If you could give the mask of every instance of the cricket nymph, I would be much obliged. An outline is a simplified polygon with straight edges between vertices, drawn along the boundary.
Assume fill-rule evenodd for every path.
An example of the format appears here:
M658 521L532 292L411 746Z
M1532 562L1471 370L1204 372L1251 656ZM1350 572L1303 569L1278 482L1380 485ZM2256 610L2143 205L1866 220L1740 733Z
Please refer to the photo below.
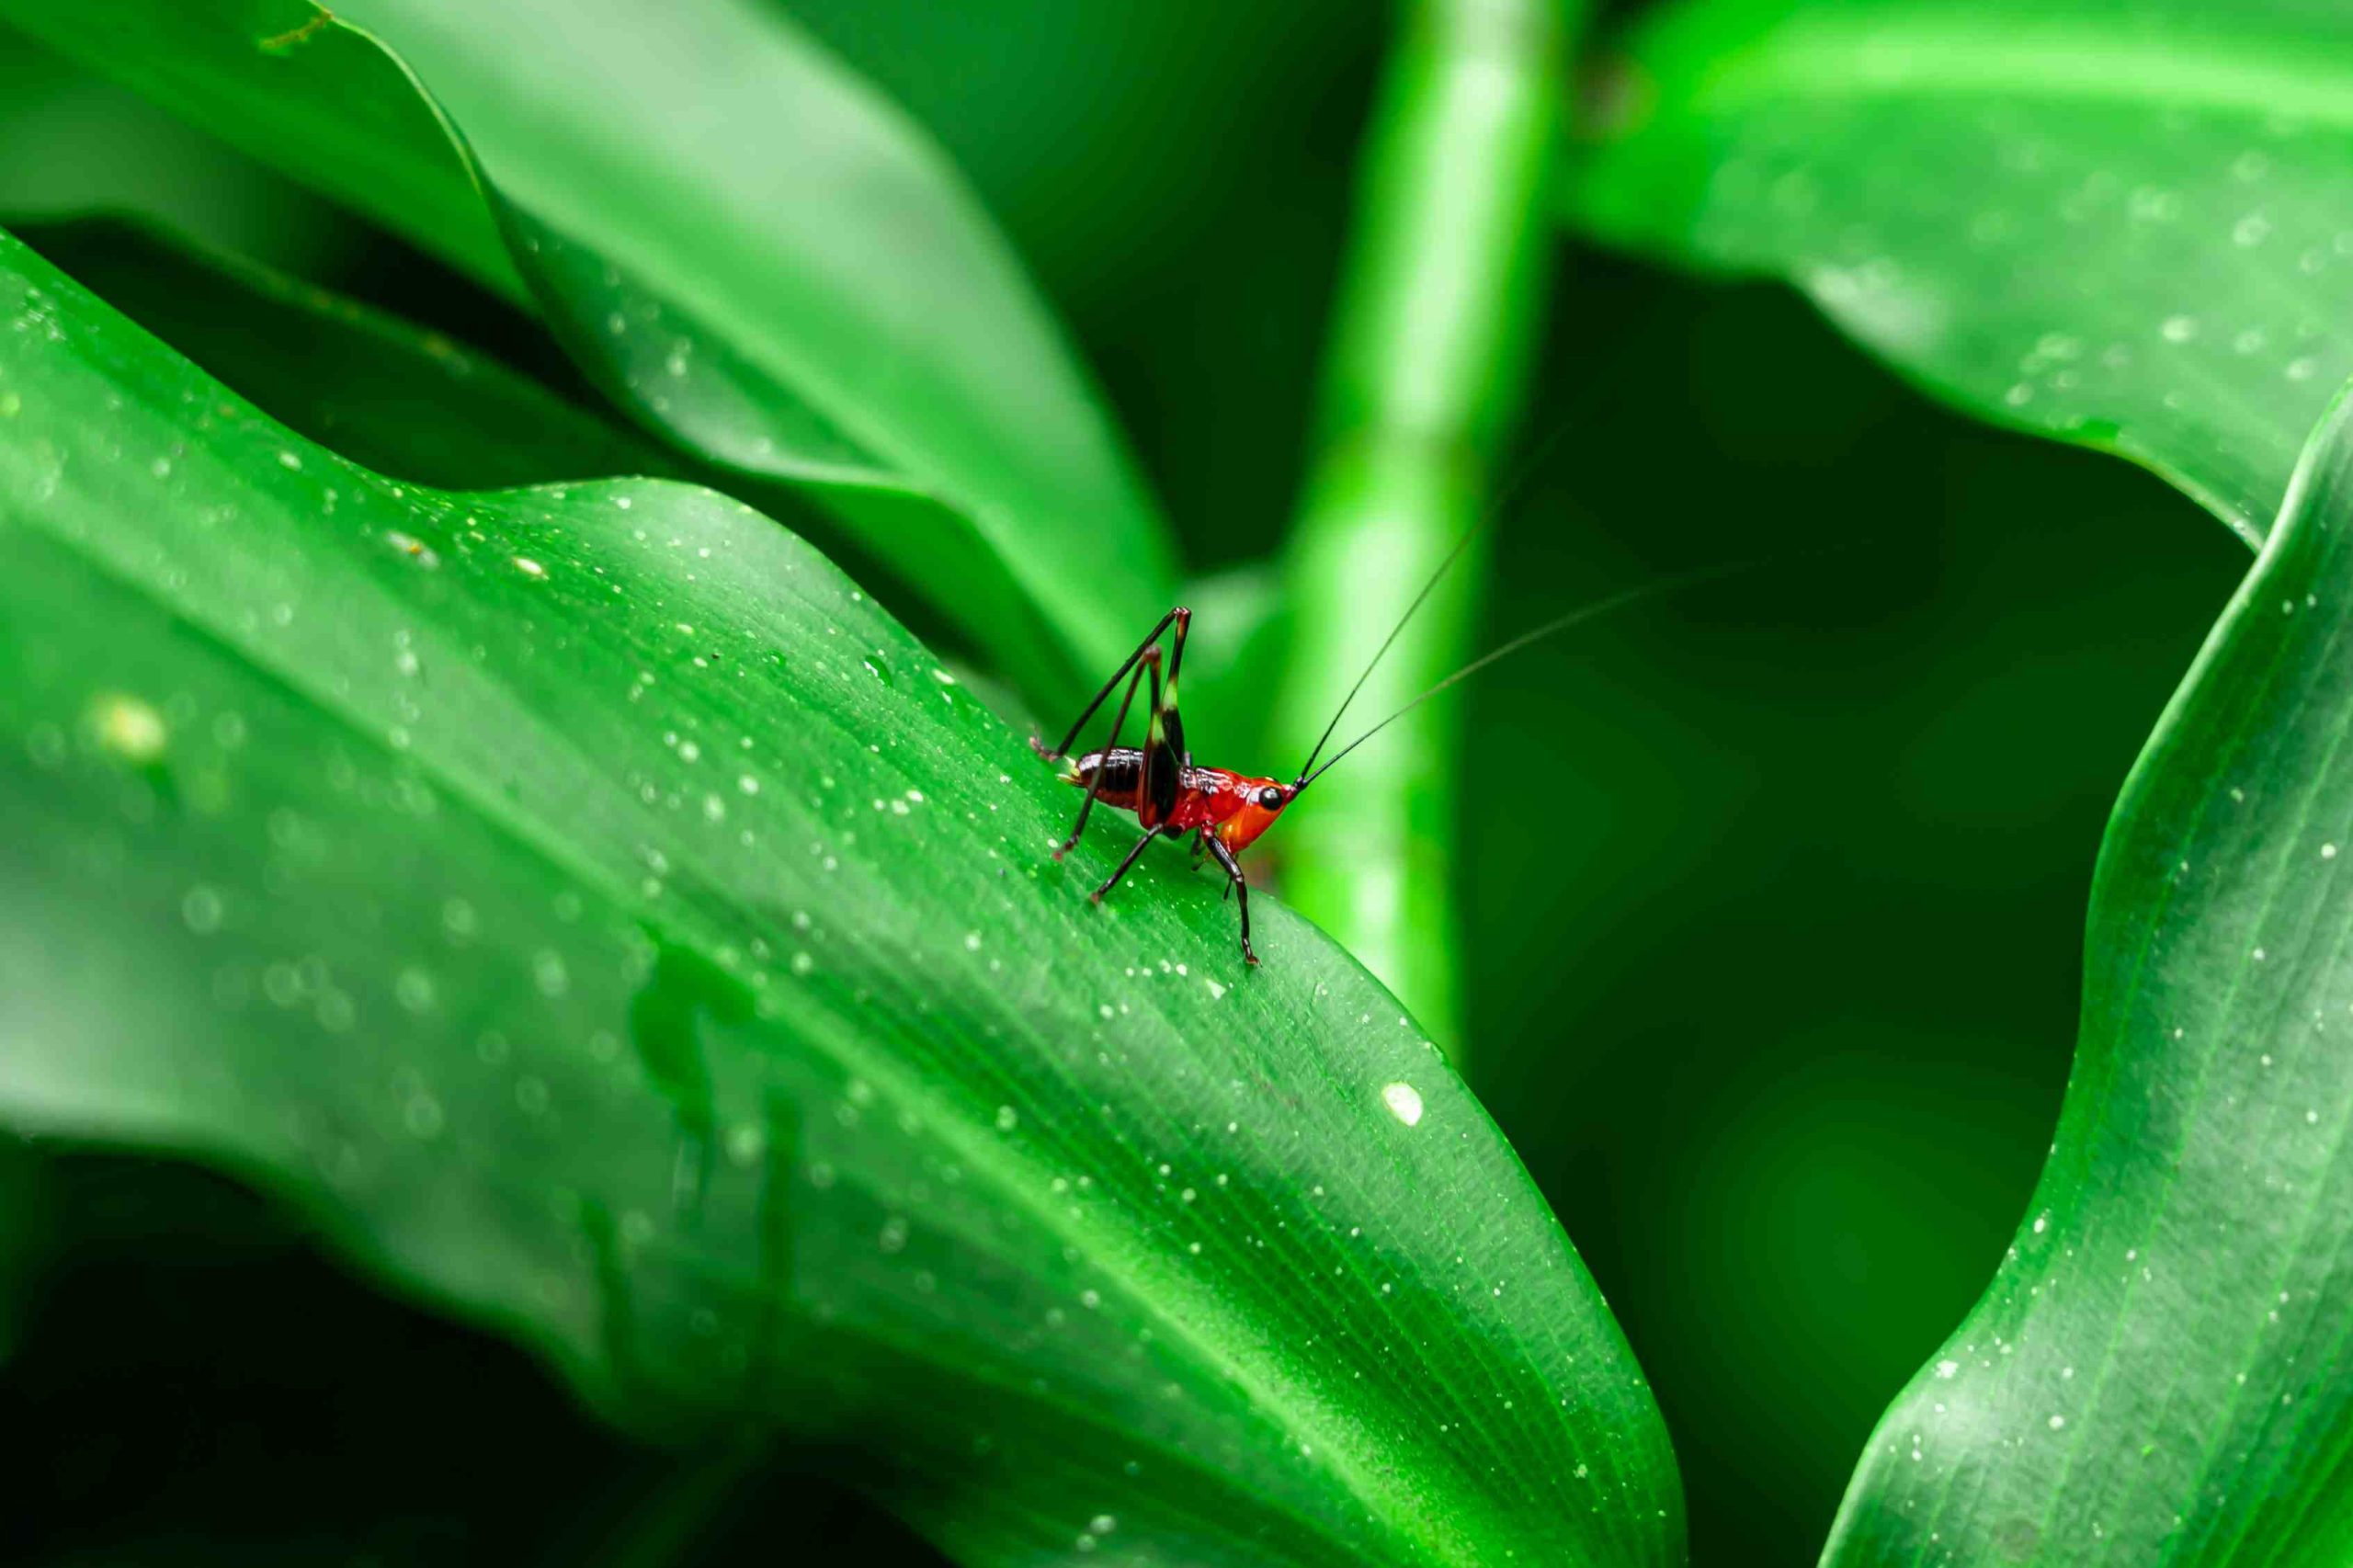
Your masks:
M1144 834L1091 896L1097 903L1123 878L1154 839L1193 835L1195 854L1213 857L1227 876L1239 910L1242 953L1251 966L1259 963L1250 940L1248 884L1236 857L1265 832L1313 780L1407 712L1511 653L1636 599L1727 574L1725 570L1703 572L1627 591L1579 608L1509 642L1456 671L1359 734L1317 767L1316 763L1348 708L1403 630L1479 530L1474 527L1451 548L1351 687L1295 778L1289 782L1195 765L1185 743L1178 697L1178 679L1191 614L1184 606L1170 609L1086 706L1059 744L1050 747L1034 735L1029 744L1045 759L1061 764L1063 778L1086 792L1072 833L1052 853L1057 861L1077 844L1097 801L1133 814ZM1124 679L1126 683L1105 746L1074 757L1071 751L1080 733ZM1141 748L1118 744L1140 686L1149 684L1146 733ZM1162 640L1171 632L1164 684Z

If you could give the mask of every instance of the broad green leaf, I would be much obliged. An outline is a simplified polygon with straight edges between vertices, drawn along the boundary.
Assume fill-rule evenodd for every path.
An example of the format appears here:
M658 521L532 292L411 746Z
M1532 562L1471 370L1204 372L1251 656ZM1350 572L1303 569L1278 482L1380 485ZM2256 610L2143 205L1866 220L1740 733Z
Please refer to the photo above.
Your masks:
M2353 10L2317 0L2255 0L2225 6L2167 0L1685 0L1635 36L1569 191L1573 220L1602 238L1719 269L1788 277L1855 337L1948 401L1995 422L2113 450L2152 468L2197 497L2253 542L2276 513L2297 455L2333 390L2353 371L2353 218L2344 199L2353 155Z
M260 267L198 250L142 224L98 218L24 230L21 236L48 260L280 422L357 462L395 478L448 487L478 488L615 474L671 474L681 465L652 444L573 404L488 358L436 334Z
M980 206L923 133L800 32L777 7L748 1L365 0L332 14L303 0L0 0L0 15L512 292L518 278L583 367L639 418L699 457L740 472L805 485L912 585L966 627L1037 696L1068 697L1118 659L1173 597L1172 550L1066 342Z
M232 256L208 254L138 223L87 219L26 231L25 239L62 268L288 426L388 477L461 490L624 473L724 482L740 499L808 531L859 566L881 566L858 536L808 504L804 488L722 474L565 401L485 355L360 303ZM1013 691L972 671L976 693L1002 716L1027 710ZM1216 659L1201 660L1196 699L1217 697ZM1224 638L1204 639L1204 653L1222 652Z
M463 495L384 481L267 421L9 241L0 251L0 1116L14 1127L186 1151L280 1192L378 1276L533 1345L620 1421L679 1436L770 1422L830 1447L864 1483L967 1562L1490 1562L1668 1563L1680 1558L1681 1507L1664 1430L1621 1338L1537 1192L1491 1123L1392 1000L1313 927L1260 899L1261 971L1245 971L1218 882L1158 852L1102 907L1085 897L1127 841L1103 827L1063 866L1046 858L1072 795L870 599L786 531L721 495L653 479Z
M2336 1565L2353 1552L2353 1059L2343 1041L2353 1024L2353 400L2323 427L2267 546L2133 770L2102 846L2089 917L2081 1043L2053 1150L2029 1214L1985 1299L1882 1420L1842 1510L1826 1562L1838 1565L2046 1563Z

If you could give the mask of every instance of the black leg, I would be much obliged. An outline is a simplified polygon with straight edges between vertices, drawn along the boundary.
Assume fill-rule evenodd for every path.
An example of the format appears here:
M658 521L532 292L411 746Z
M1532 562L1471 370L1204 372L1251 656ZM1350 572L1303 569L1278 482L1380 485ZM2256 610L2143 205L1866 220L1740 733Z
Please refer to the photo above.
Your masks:
M1159 649L1148 644L1139 654L1140 666L1131 677L1116 713L1110 734L1101 754L1108 760L1110 752L1115 747L1137 688L1146 670L1152 672L1154 689L1158 690ZM1096 773L1083 778L1084 798L1071 835L1052 854L1057 862L1079 841L1097 795L1097 790L1100 765Z
M1179 773L1175 758L1165 754L1163 740L1163 690L1160 653L1156 648L1143 660L1143 670L1149 680L1149 701L1146 734L1141 752L1137 788L1133 801L1140 826L1156 826L1173 807Z
M1165 822L1176 811L1182 790L1183 774L1190 759L1183 748L1183 732L1178 708L1177 676L1189 628L1189 611L1180 608L1173 612L1174 631L1169 653L1167 680L1164 689L1157 651L1144 661L1149 673L1151 704L1143 744L1134 808L1141 825L1151 826Z
M1189 609L1180 607L1171 611L1174 625L1164 701L1155 701L1154 710L1160 732L1157 737L1167 749L1176 772L1190 765L1190 754L1185 744L1179 708L1178 686L1184 651L1189 629Z
M1205 825L1197 835L1194 845L1194 862L1196 869L1215 840L1212 829ZM1231 901L1234 883L1233 878L1230 875L1222 893L1222 901ZM1226 868L1224 858L1220 857L1221 868Z
M1138 860L1146 847L1165 831L1160 825L1146 830L1111 874L1090 896L1092 902L1100 903L1108 892L1121 880Z
M1181 606L1171 609L1114 673L1079 715L1059 745L1050 750L1032 739L1033 749L1051 761L1068 755L1081 730L1118 686L1173 623L1177 627L1177 657L1171 666L1172 679L1177 663L1181 662L1181 643L1189 620L1189 611Z
M1237 901L1240 918L1240 935L1242 952L1247 963L1255 967L1260 962L1251 945L1247 896L1247 881L1232 849L1213 835L1206 835L1210 849L1228 874L1230 890Z

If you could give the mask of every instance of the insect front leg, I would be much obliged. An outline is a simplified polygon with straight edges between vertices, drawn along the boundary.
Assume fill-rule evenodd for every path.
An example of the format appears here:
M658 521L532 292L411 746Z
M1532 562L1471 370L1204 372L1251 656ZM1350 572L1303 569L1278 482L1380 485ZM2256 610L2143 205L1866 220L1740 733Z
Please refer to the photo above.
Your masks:
M1146 830L1107 880L1090 894L1091 901L1099 903L1112 888L1123 878L1142 856L1147 846L1166 831L1165 825L1156 825Z
M1228 874L1230 890L1237 902L1240 920L1240 938L1242 953L1247 964L1256 967L1260 961L1251 945L1246 879L1233 851L1217 836L1205 833L1209 849Z

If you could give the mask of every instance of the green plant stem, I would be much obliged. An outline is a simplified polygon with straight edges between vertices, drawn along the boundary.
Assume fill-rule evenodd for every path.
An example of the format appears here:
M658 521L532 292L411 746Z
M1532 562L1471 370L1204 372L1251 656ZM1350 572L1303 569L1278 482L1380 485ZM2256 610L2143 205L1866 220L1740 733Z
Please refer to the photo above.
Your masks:
M1277 707L1279 732L1304 752L1448 550L1480 518L1495 465L1517 419L1541 313L1547 245L1545 215L1570 40L1583 6L1559 0L1416 0L1406 6L1366 151L1357 222L1324 373L1321 432L1287 566L1294 652ZM1319 784L1290 826L1285 895L1338 938L1406 1001L1435 1038L1461 1045L1455 930L1449 887L1459 724L1452 701L1423 707ZM1485 552L1475 545L1369 680L1335 744L1397 708L1467 658Z
M15 1352L22 1329L27 1300L37 1284L49 1252L47 1173L41 1159L23 1142L0 1133L0 1366L5 1366Z

